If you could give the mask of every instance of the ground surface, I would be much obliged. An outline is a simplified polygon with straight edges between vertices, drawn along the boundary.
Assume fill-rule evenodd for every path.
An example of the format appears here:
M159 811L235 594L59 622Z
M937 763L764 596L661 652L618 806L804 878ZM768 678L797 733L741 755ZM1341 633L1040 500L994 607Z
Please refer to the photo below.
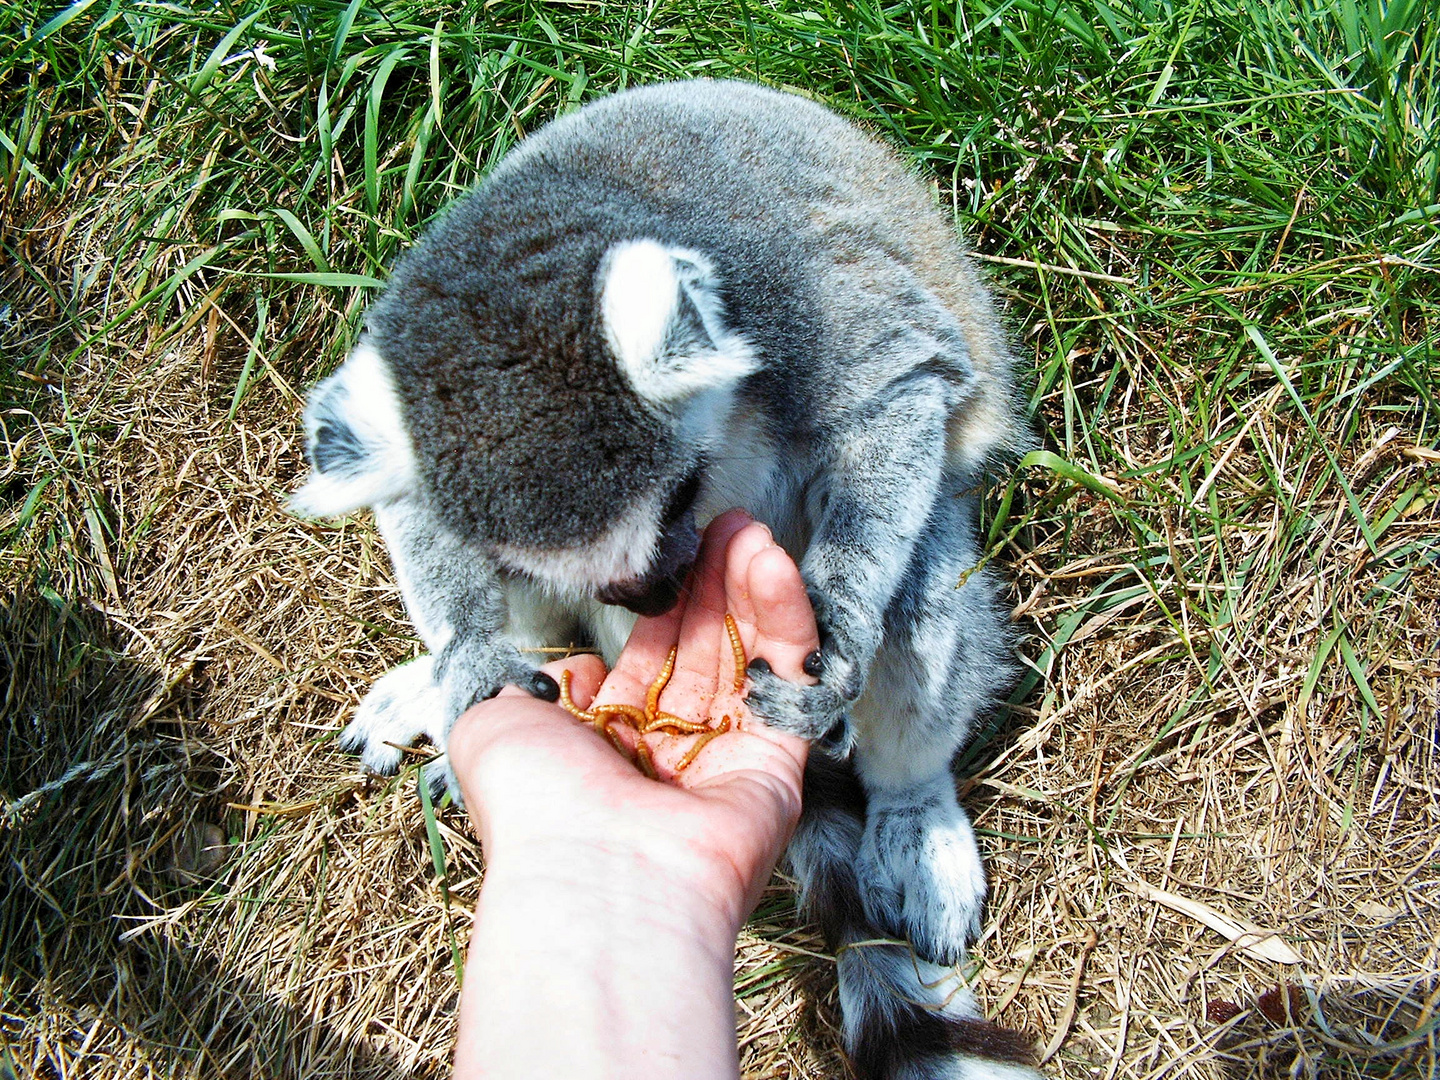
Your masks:
M1027 673L1010 709L961 764L961 785L988 854L993 896L974 978L992 1016L1035 1033L1051 1077L1436 1076L1440 974L1440 455L1437 448L1435 47L1414 4L1226 8L905 6L809 11L781 6L351 5L187 13L173 6L14 8L1 16L0 341L5 381L0 630L5 721L0 733L0 1076L444 1076L453 1034L456 965L483 868L463 814L421 807L412 778L369 780L331 742L371 679L417 649L370 521L307 525L283 512L301 473L299 394L349 346L373 281L429 215L516 140L568 104L633 81L708 71L813 91L905 148L973 239L1006 303L1046 449L997 482L988 517L992 556L1010 572ZM841 1077L832 962L778 879L742 940L735 985L747 1077Z

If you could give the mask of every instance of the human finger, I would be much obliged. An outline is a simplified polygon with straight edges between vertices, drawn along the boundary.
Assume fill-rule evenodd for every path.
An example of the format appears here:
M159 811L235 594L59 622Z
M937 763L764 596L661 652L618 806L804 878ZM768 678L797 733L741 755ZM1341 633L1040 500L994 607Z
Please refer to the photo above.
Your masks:
M725 625L726 603L725 573L727 553L732 538L751 522L749 515L741 510L731 510L716 518L706 529L686 602L678 637L676 665L663 699L673 704L683 715L702 716L707 714L716 693L719 677L730 651Z
M670 650L678 639L682 615L688 602L688 587L682 591L675 608L663 615L638 619L612 670L608 674L594 697L594 703L635 703L643 701L648 686L665 662Z
M561 685L565 672L569 671L570 695L574 703L581 708L586 708L594 698L607 673L603 660L595 654L582 653L545 663L540 669ZM507 685L500 690L496 697L532 696L514 685Z
M757 551L746 566L745 589L754 612L755 638L750 650L751 663L762 660L781 678L803 684L813 684L816 680L804 670L806 658L819 648L818 628L800 571L788 554L776 544Z
M743 510L731 510L717 517L705 530L697 560L675 606L662 616L639 618L614 668L606 679L596 699L597 703L620 702L634 704L644 699L656 675L664 665L672 648L678 649L677 666L679 693L670 696L688 696L695 688L695 672L703 667L704 633L696 616L696 609L723 603L723 589L718 597L714 595L713 579L723 576L723 555L727 539L751 520ZM708 704L708 695L700 694L701 699Z
M741 628L747 648L752 645L756 615L752 598L749 590L748 573L749 564L756 554L768 547L776 545L769 528L761 522L752 521L732 537L726 552L725 579L725 597L726 607Z

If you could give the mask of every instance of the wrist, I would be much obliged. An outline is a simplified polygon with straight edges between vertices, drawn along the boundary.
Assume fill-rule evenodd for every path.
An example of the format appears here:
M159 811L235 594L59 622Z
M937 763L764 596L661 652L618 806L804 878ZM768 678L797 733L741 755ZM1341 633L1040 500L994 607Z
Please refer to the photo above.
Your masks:
M499 858L487 866L465 980L455 1075L504 1078L557 1075L675 1080L684 1077L733 1077L737 1070L733 1016L734 932L696 904L691 890L614 851L588 852L540 850L531 858Z
M715 874L691 853L650 843L630 845L603 837L537 840L525 845L517 838L492 853L486 848L486 872L482 895L493 905L527 905L548 910L578 934L595 932L607 940L652 939L659 934L697 943L728 958L746 914L741 890L711 881Z

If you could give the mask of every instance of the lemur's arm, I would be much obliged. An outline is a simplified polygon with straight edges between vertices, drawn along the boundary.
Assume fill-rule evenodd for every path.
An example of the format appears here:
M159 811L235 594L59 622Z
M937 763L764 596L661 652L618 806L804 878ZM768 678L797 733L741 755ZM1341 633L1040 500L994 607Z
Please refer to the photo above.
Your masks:
M507 607L496 568L487 552L455 535L440 519L420 479L411 437L389 363L363 338L340 368L311 391L305 413L308 455L313 469L309 482L291 499L291 509L306 516L334 516L371 506L386 542L410 617L435 658L434 679L443 690L449 716L439 726L442 736L460 712L511 682L553 699L559 690L502 637Z
M446 529L429 503L417 473L411 442L388 364L363 340L339 370L312 390L304 417L311 478L290 502L293 510L306 516L336 516L370 506L386 543L408 612L433 658L400 667L376 684L342 736L342 743L362 753L369 766L391 772L401 758L391 744L408 744L422 732L443 752L452 724L465 709L512 683L553 701L559 694L552 678L537 671L503 635L507 611L499 576L489 555ZM431 780L447 780L459 797L446 763L426 771Z
M494 695L502 687L510 683L552 701L559 695L553 680L522 655L505 633L508 606L495 563L483 550L454 536L422 498L414 497L377 506L375 512L409 613L423 640L435 655L434 678L446 702L445 735L454 719L471 705Z
M862 691L883 635L885 616L935 502L945 461L946 426L957 394L952 382L922 369L893 384L883 400L857 414L834 439L824 477L809 492L818 522L801 565L823 638L818 686L799 687L752 668L751 706L773 725L812 739L830 734Z

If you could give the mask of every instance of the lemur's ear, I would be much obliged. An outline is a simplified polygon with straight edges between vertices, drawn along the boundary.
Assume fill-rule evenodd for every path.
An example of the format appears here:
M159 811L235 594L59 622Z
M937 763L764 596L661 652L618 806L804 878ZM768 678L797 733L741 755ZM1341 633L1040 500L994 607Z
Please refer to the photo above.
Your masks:
M388 364L372 346L362 340L334 374L315 386L309 394L304 415L308 456L313 470L308 482L290 499L289 509L300 516L315 517L339 515L402 496L413 489L416 474L413 453Z
M611 248L601 266L601 307L607 339L621 368L638 394L659 405L671 404L706 390L724 387L750 374L757 367L753 352L745 341L726 327L716 277L709 261L696 252L646 239L620 243Z

